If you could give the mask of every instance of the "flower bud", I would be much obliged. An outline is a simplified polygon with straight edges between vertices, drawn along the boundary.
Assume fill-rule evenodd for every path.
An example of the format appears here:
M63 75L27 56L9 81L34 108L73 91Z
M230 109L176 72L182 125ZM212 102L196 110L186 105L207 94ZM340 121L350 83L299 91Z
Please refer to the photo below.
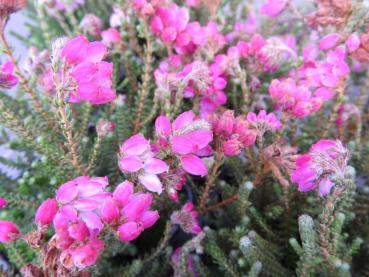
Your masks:
M139 193L122 209L122 213L126 220L129 221L137 220L138 219L142 216L143 212L149 208L152 202L152 195L148 193Z
M141 216L140 220L139 220L142 225L144 229L149 228L154 225L159 218L159 215L157 211L147 211Z
M101 216L102 220L108 223L112 223L115 220L119 218L119 210L116 204L113 199L106 199L101 209Z
M125 206L130 200L133 194L134 188L134 184L128 181L125 181L123 182L117 186L113 193L113 198L118 204L121 207Z
M52 198L53 199L49 198L40 205L36 213L35 217L35 221L37 225L49 225L53 220L58 210L58 205L56 199Z
M135 239L140 235L143 230L142 226L139 224L135 222L127 222L119 227L118 230L118 236L120 240L126 242L131 241Z
M90 234L88 229L85 223L81 221L77 221L77 222L71 224L68 228L68 233L70 237L78 241L84 241L89 235Z
M9 221L0 221L0 242L12 242L16 240L20 234L20 232L17 226L13 222Z

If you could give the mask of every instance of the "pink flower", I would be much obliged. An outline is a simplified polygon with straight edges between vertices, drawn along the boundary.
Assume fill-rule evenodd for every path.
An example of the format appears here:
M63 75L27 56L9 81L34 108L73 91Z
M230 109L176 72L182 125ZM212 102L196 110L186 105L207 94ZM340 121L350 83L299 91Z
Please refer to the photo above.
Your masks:
M158 145L162 148L169 148L178 159L183 169L190 174L203 176L207 175L208 171L203 161L198 157L198 153L205 149L212 140L212 134L210 125L206 120L200 119L195 119L195 114L191 111L181 113L171 124L167 116L160 116L156 119L155 126L158 139Z
M143 228L139 223L133 222L129 222L122 224L118 229L118 236L120 240L126 242L131 241L135 239L140 235L143 230Z
M91 13L85 15L80 23L80 28L84 34L89 34L96 38L97 38L100 36L101 30L103 24L102 19Z
M287 2L285 1L287 0L267 0L267 4L266 2L261 8L261 12L267 15L272 17L276 17L282 13L285 8Z
M84 245L69 249L69 253L71 256L75 266L80 269L84 269L96 263L98 257L102 251L104 247L104 242L100 240L94 240Z
M341 38L340 34L336 33L332 33L325 36L320 40L319 45L320 50L326 50L335 47L339 42Z
M68 41L62 50L61 55L68 62L71 67L70 75L74 78L77 84L77 89L71 95L74 102L82 101L87 101L93 104L103 104L115 100L116 96L115 92L112 88L112 78L113 64L101 60L107 55L107 48L102 42L89 42L85 36L79 36Z
M0 242L4 242L4 243L8 242L12 242L16 240L19 237L20 233L20 232L17 226L13 222L9 221L0 221Z
M309 191L317 187L318 187L320 196L325 196L329 193L334 184L330 178L334 177L343 180L349 157L349 153L339 140L320 140L312 146L306 154L300 156L296 161L296 168L294 172L292 172L291 179L294 183L297 183L300 191L304 192Z
M355 32L353 35L352 33L346 41L346 45L350 53L354 52L355 51L360 47L361 41L359 35L358 36Z
M158 8L162 6L163 6L164 2L163 0L133 0L133 8L142 16L149 16L153 15Z
M121 41L121 37L120 33L117 29L113 28L109 28L101 33L102 39L103 42L107 45L111 46L117 44Z
M269 93L271 97L277 108L278 108L285 112L300 118L308 116L310 113L315 112L320 108L325 98L331 98L331 91L327 90L321 91L317 90L317 95L313 95L307 87L303 85L298 86L293 79L288 78L281 81L276 79L272 81L269 87Z
M190 233L197 234L201 232L201 228L198 221L198 212L194 210L194 206L192 203L188 202L178 211L176 211L171 215L170 219L172 224L179 224L183 231L187 233Z
M262 137L266 131L269 131L274 132L280 129L282 126L281 122L277 119L274 113L271 113L267 114L265 110L261 110L257 116L254 112L249 112L247 115L247 120L249 123L251 130L252 128L256 129L257 133L259 137Z
M221 145L223 151L226 156L235 156L240 154L243 149L250 146L254 144L256 139L257 133L255 128L250 128L249 122L242 116L235 118L233 110L227 110L220 116L212 114L208 117L213 127L213 131Z
M0 72L0 88L7 89L9 89L15 86L18 82L18 76L17 78L14 74L13 76L14 66L14 65L11 61L7 61L1 65Z
M190 41L190 36L186 33L186 28L189 21L189 13L188 9L184 8L180 8L175 4L173 4L168 7L160 7L156 12L156 13L151 20L151 28L154 34L160 36L163 41L167 43L174 43L180 46L186 46Z
M119 166L123 173L137 173L138 179L142 185L144 185L147 190L161 194L162 190L162 184L158 176L160 174L168 171L169 167L165 162L159 159L155 158L155 154L151 150L150 142L146 140L143 135L139 134L131 137L125 141L122 145L120 149L120 153Z
M58 205L56 199L52 198L48 198L50 199L45 200L39 207L35 215L35 221L37 225L49 225L53 220L58 210Z
M8 201L5 199L1 197L0 198L0 209L4 207L8 204Z

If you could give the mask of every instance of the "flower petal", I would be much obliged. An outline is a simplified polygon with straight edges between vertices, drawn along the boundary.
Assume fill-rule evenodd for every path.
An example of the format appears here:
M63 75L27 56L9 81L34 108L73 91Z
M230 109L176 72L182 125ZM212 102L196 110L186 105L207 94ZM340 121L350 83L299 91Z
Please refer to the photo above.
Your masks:
M159 159L154 158L150 158L150 159L146 161L144 166L145 172L153 174L158 174L163 173L168 171L169 167L165 162Z
M181 163L184 170L189 173L193 175L199 176L203 176L202 177L208 174L208 170L203 161L198 157L194 155L187 155L181 157Z
M138 176L140 183L145 186L145 188L152 192L157 192L155 193L161 194L163 187L163 186L159 178L154 174L146 173L146 174Z

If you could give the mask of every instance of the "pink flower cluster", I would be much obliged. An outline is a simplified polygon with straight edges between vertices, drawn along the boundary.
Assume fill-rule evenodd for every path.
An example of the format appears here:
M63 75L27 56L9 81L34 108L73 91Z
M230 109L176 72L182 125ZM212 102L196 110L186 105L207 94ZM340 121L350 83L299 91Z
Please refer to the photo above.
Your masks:
M121 172L134 174L138 179L138 180L147 190L161 194L163 186L158 176L160 174L168 171L169 167L165 162L155 157L155 153L152 151L150 143L148 140L146 140L142 134L138 134L131 137L124 142L120 148L119 168L123 171Z
M289 114L298 117L305 117L314 112L320 109L323 103L330 100L334 94L334 90L340 86L349 73L349 66L345 63L346 53L344 47L339 47L328 52L324 61L319 61L313 60L310 56L306 62L295 71L290 72L291 77L283 79L274 79L269 86L269 92L276 107Z
M173 55L168 58L168 60L161 63L159 68L154 73L159 94L158 97L162 97L166 95L170 95L172 91L179 90L178 86L184 86L184 98L192 98L196 95L200 95L200 113L202 117L216 110L216 108L226 103L227 98L223 90L225 89L227 82L222 70L220 70L218 64L214 63L209 66L203 62L199 61L195 61L182 67L181 55Z
M238 116L236 119L233 111L227 110L220 116L216 114L209 115L209 119L212 124L214 134L216 137L224 154L227 156L232 156L239 155L243 149L248 147L254 144L256 140L257 134L256 130L250 129L250 125L244 116Z
M179 7L175 4L171 4L167 7L163 6L157 9L154 15L151 19L151 29L154 34L160 37L163 42L174 46L178 54L192 53L199 47L206 47L209 54L215 54L225 43L225 38L219 31L217 25L213 22L208 22L206 26L202 27L197 21L189 22L190 17L188 8L183 7Z
M138 13L143 16L150 16L154 14L156 10L164 4L164 0L133 0L133 7L136 11Z
M349 153L339 140L321 140L311 146L310 150L305 154L300 156L296 161L296 169L292 172L291 179L293 182L298 184L299 191L306 192L318 187L319 195L322 196L329 194L331 189L334 185L332 178L336 180L343 180L349 157Z
M191 202L187 202L181 209L181 210L173 212L173 213L170 218L172 224L178 224L184 232L189 233L197 234L201 232L201 228L198 221L198 213L195 209L194 211L194 206Z
M81 35L68 41L62 50L61 55L66 61L71 70L70 74L76 82L77 86L76 90L72 92L70 100L72 102L88 101L92 104L102 104L110 102L116 99L116 94L112 87L112 78L113 64L102 60L107 54L107 47L101 42L89 42L86 37Z
M67 182L60 186L56 193L56 199L49 199L42 203L36 212L35 221L40 227L53 223L55 234L51 241L55 241L56 247L61 251L60 258L60 262L68 269L78 268L83 269L94 264L104 247L104 242L99 236L105 228L109 228L116 232L118 238L122 241L126 242L136 239L144 229L151 227L159 217L158 212L149 210L152 202L152 195L147 193L134 193L134 187L132 183L126 181L117 186L113 193L107 192L108 181L106 177L100 177L90 178L86 176L82 176Z
M14 69L14 65L11 61L7 61L1 65L0 72L0 88L7 89L9 89L15 86L18 82L18 77L16 77L13 73Z

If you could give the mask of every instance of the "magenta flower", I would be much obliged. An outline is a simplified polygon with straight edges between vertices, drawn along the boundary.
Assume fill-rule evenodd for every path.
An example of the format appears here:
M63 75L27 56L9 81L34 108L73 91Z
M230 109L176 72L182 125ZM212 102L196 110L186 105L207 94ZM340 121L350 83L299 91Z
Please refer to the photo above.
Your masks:
M18 76L17 78L14 74L13 76L14 66L14 64L10 61L6 61L5 63L1 65L0 72L0 88L9 89L15 86L18 82Z
M139 134L131 137L125 141L122 145L120 149L119 168L125 173L132 173L136 174L139 181L147 190L161 194L163 187L158 175L162 173L167 172L169 168L167 164L163 161L155 157L155 155L151 148L149 141L145 139L143 135Z
M334 178L343 180L349 157L349 153L339 140L320 140L312 146L306 154L300 156L296 161L296 168L294 172L292 172L291 179L294 183L297 183L300 191L304 192L309 191L318 187L319 193L320 196L324 196L330 193L330 189L335 185L331 179Z
M286 0L267 0L267 4L266 2L261 8L261 12L267 15L272 17L276 17L282 13L286 6L287 2Z
M200 119L195 119L195 114L191 111L181 113L171 124L169 119L165 116L160 116L156 119L155 126L158 139L158 144L160 148L168 149L177 157L182 168L188 173L194 175L205 176L208 172L207 168L204 163L199 157L204 149L208 148L213 136L212 135L210 124L206 120Z
M348 37L348 38L345 43L350 53L354 52L355 51L359 48L361 43L360 36L358 34L354 33Z
M201 232L201 228L198 221L198 212L194 210L194 206L192 203L188 202L181 208L181 210L173 212L173 213L170 218L172 224L176 224L180 225L180 226L184 232L189 233L197 234Z
M77 90L71 94L71 101L75 102L84 101L90 102L92 104L103 104L115 100L116 94L112 87L112 78L113 64L101 60L107 55L107 48L102 42L89 42L85 36L79 36L70 40L63 48L61 54L66 60L72 68L71 71L71 75L75 80L77 84Z
M109 46L112 46L117 44L120 43L121 39L121 35L119 31L117 29L113 28L109 28L101 33L103 43L104 43Z
M301 85L297 85L293 79L287 78L289 79L280 80L274 79L271 83L269 87L269 92L276 107L287 113L300 118L308 116L309 114L317 111L321 106L323 102L323 99L327 100L331 98L334 94L328 89L319 92L323 93L324 91L323 97L318 97L318 95L313 95L309 89L305 86Z
M20 235L20 232L17 226L13 222L9 221L0 221L0 242L6 243L7 242L12 242L16 240Z
M69 255L72 259L75 266L81 270L93 265L96 263L98 257L102 251L104 247L104 242L96 239L97 240L93 240L86 244L73 248L68 249L64 255Z
M35 221L37 225L49 225L53 220L58 210L58 204L55 198L50 198L46 200L39 206L39 207L35 215Z
M243 149L248 147L254 144L256 140L257 133L255 128L250 128L250 123L242 116L234 117L234 112L231 110L227 110L220 116L213 114L208 117L213 127L213 131L221 145L223 151L226 156L235 156L240 154Z
M0 209L4 207L8 204L8 201L5 199L1 197L0 198Z
M188 9L184 8L179 8L175 3L166 8L164 7L159 8L156 12L151 21L151 28L154 34L160 36L163 41L167 43L175 43L181 46L187 45L189 41L190 37L185 32L187 25L189 21L189 13Z
M325 50L330 49L336 46L339 42L341 38L340 34L336 33L332 33L325 36L320 40L319 45L320 50Z
M102 19L93 14L90 13L85 15L80 23L80 28L84 34L89 34L93 36L94 38L98 38L100 36L101 30L103 23Z

